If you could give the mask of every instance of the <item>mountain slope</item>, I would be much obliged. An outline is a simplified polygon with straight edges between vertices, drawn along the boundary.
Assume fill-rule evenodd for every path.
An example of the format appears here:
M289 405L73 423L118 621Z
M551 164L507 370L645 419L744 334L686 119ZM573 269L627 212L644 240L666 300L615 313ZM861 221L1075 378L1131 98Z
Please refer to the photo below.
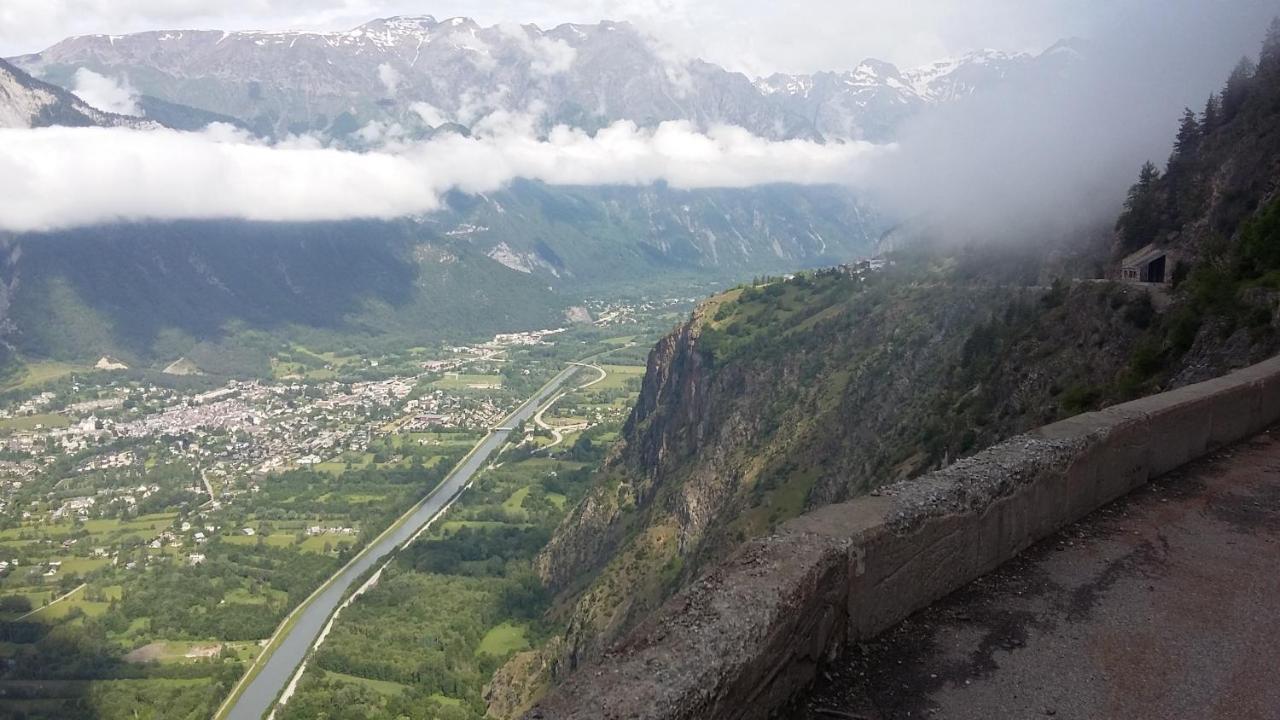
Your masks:
M880 142L892 140L900 123L932 105L947 103L1012 82L1050 80L1060 71L1048 58L986 50L904 72L892 64L871 59L865 60L852 70L843 72L822 72L810 75L775 75L756 81L756 87L769 99L793 114L800 115L813 124L815 133L828 138L862 138Z
M559 597L555 619L567 631L543 649L536 663L520 657L512 665L544 669L537 677L502 677L490 690L491 710L501 717L513 714L549 680L593 660L669 595L742 542L812 508L862 494L888 482L921 474L1008 436L1081 409L1078 387L1090 385L1096 374L1120 373L1143 329L1122 309L1148 307L1146 291L1098 283L1052 289L976 282L954 269L909 265L874 275L827 271L715 297L653 350L638 404L587 498L568 515L539 559L543 580Z
M786 136L802 133L775 109L761 104L748 79L701 62L679 67L662 62L646 40L629 24L565 25L545 32L533 26L484 28L466 17L439 21L430 17L381 19L344 33L236 33L179 31L71 38L37 55L16 58L17 63L55 82L66 82L79 66L115 75L125 74L144 94L245 119L257 129L276 133L317 131L343 136L371 119L388 119L423 128L452 122L467 126L496 109L523 111L535 102L545 108L551 120L590 128L624 118L647 124L670 118L725 122L758 128L781 126Z
M446 237L465 238L472 246L514 269L540 277L557 286L568 288L597 288L622 282L634 285L638 273L656 283L658 274L692 274L725 279L825 265L866 255L883 228L879 215L855 199L846 189L834 187L767 186L740 190L678 190L663 186L641 187L556 187L518 180L509 189L482 197L453 194L447 210L426 219Z
M139 119L104 112L92 107L61 87L38 80L7 62L0 60L0 128L29 128L56 125L83 127L93 126L108 127L120 126L129 127L143 127L151 125Z
M1280 351L1280 211L1280 138L1274 130L1280 126L1280 19L1272 25L1258 62L1242 61L1221 90L1209 99L1202 114L1187 112L1163 172L1150 165L1128 195L1125 212L1118 221L1113 258L1117 270L1124 257L1147 246L1168 254L1168 272L1176 288L1171 312L1152 331L1135 362L1132 384L1144 390L1190 384Z
M299 224L231 222L147 223L4 238L0 275L7 341L24 355L87 362L108 354L138 366L186 355L203 342L233 346L258 330L280 339L310 338L310 342L355 344L373 349L477 337L490 333L560 324L568 300L536 279L510 269L461 243L439 238L421 225L408 221ZM266 360L260 351L255 361L226 369L232 374L252 374ZM250 355L262 349L247 341Z
M126 127L140 129L163 127L181 130L199 130L212 123L217 122L239 127L246 127L238 119L169 102L145 95L137 99L141 115L137 117L114 114L94 108L66 89L34 78L27 73L4 60L0 60L0 128L32 128L52 126L91 127Z

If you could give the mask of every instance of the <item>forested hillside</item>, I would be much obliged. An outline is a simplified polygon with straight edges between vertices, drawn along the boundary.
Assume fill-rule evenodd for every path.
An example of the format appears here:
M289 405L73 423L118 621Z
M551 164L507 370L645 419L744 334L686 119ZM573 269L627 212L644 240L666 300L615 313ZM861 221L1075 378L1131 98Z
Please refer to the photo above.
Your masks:
M1172 269L1172 307L1142 342L1133 360L1134 380L1146 391L1195 382L1276 353L1280 346L1276 325L1277 302L1280 298L1280 198L1277 194L1280 160L1280 20L1272 23L1258 60L1242 59L1220 92L1209 98L1202 112L1186 111L1171 155L1163 172L1152 163L1143 167L1117 225L1116 260L1149 244L1171 251L1177 260Z
M222 374L262 374L270 351L285 339L385 348L562 323L565 299L534 278L506 267L458 242L441 241L414 223L349 222L288 225L236 222L126 224L12 238L5 243L4 284L10 343L23 355L92 363L106 353L144 366L194 354L203 356L204 369Z

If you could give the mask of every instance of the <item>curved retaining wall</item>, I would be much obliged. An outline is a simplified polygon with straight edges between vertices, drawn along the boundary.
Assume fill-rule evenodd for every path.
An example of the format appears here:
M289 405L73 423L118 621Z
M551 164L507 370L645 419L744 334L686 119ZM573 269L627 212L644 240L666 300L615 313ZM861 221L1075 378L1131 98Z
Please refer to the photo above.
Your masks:
M879 494L818 510L784 524L776 534L751 542L672 599L597 664L579 669L525 717L549 720L704 720L764 718L811 681L820 662L841 652L847 643L866 640L1006 561L1040 539L1149 481L1228 443L1248 438L1280 420L1280 357L1217 379L1068 419L1015 438L931 475L885 488Z

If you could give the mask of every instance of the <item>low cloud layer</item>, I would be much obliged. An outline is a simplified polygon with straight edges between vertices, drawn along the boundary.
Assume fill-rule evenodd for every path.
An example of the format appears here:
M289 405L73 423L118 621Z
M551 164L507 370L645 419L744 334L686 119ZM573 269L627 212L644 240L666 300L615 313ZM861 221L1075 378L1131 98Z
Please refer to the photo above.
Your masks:
M565 41L542 36L532 37L530 31L523 26L511 23L502 23L497 26L501 31L516 42L530 58L530 68L536 75L551 76L566 72L571 68L577 56L577 51Z
M81 68L75 73L72 92L88 104L100 110L122 115L136 116L141 114L137 101L138 93L125 78L118 80L101 75L86 68Z
M397 95L402 79L401 75L394 67L387 63L383 63L377 67L378 78L385 90L388 97L394 97Z
M1208 2L1201 0L1166 0L1156 7L1134 3L1113 24L1087 41L1057 50L1063 69L1059 77L1031 77L912 118L898 133L899 153L877 165L864 192L890 215L927 225L934 236L968 240L992 239L1033 242L1113 224L1127 189L1146 159L1162 165L1168 157L1184 106L1199 111L1210 94L1220 89L1232 67L1246 53L1256 56L1271 17L1280 11L1280 4L1271 0Z
M519 177L560 185L641 185L664 181L678 188L736 188L771 183L825 184L857 182L872 157L892 150L861 143L823 145L805 141L768 142L740 128L720 126L703 133L684 122L667 122L650 131L622 121L591 135L561 126L542 139L516 129L521 123L514 121L478 138L449 134L424 142L388 142L380 151L360 153L323 147L311 139L293 139L271 147L222 125L201 132L59 127L30 130L0 130L0 229L17 232L50 230L119 221L236 218L261 221L315 221L413 216L438 209L442 193L455 189L470 193L493 192Z

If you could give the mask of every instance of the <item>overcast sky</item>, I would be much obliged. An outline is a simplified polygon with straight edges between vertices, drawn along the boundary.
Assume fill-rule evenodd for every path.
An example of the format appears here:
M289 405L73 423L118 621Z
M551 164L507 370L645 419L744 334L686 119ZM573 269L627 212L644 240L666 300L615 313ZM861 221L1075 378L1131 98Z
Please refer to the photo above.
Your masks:
M1255 53L1280 0L815 0L801 5L751 0L578 0L493 0L476 12L465 2L414 3L381 0L0 0L0 31L11 52L38 48L66 34L161 28L346 28L380 15L428 11L440 18L464 12L488 22L518 19L548 25L564 20L632 18L662 39L714 60L755 72L851 66L867 54L909 65L975 47L1040 48L1065 35L1092 40L1067 75L1050 82L1014 83L916 115L898 130L894 146L767 141L739 128L668 123L654 130L622 122L594 135L563 127L542 138L535 130L537 112L500 111L476 122L470 139L449 134L420 143L376 122L365 128L378 151L358 154L325 147L317 137L290 138L274 145L217 127L201 133L85 128L0 131L0 229L24 231L125 219L224 218L290 220L404 216L430 212L444 191L488 192L520 177L567 185L642 185L662 180L681 188L742 187L772 182L849 185L895 218L928 218L956 235L1034 239L1050 228L1068 231L1087 220L1110 221L1142 161L1166 159L1183 106L1201 107L1243 53ZM100 105L125 114L135 109L127 81L85 71L76 76L75 90Z
M869 56L911 67L974 49L1039 50L1066 36L1088 37L1124 21L1125 16L1162 4L1157 0L801 0L781 3L776 0L199 0L197 0L0 0L0 54L9 55L38 51L70 35L165 29L346 29L377 17L401 14L473 17L486 24L508 21L537 23L546 28L562 22L594 22L602 19L631 20L694 55L755 75L777 71L796 72L849 68ZM1206 5L1244 0L1202 0Z

